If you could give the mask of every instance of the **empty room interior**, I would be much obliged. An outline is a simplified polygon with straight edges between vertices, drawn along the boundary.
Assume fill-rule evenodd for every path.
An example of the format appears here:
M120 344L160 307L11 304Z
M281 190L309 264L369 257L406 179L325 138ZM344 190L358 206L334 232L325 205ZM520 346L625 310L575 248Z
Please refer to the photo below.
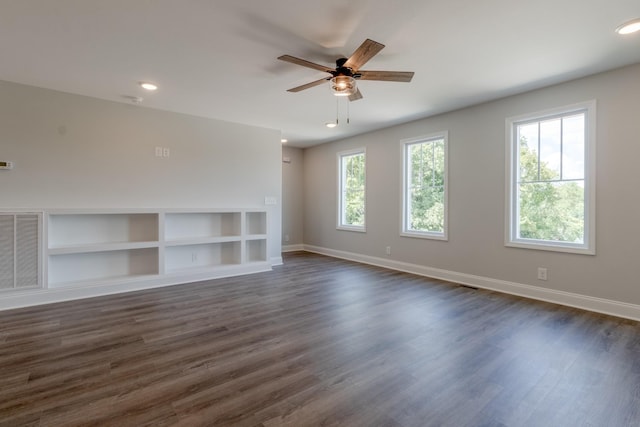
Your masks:
M640 315L638 167L640 156L640 5L636 0L541 0L537 2L414 0L295 1L1 0L0 13L0 426L336 426L389 427L640 426Z

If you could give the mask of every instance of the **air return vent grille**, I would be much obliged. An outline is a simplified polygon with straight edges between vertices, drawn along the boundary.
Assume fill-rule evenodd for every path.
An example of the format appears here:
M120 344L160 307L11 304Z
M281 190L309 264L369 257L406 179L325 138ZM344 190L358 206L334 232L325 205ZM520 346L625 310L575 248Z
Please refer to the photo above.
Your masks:
M41 287L40 260L40 242L42 218L41 214L35 213L0 213L0 290L7 290L11 289Z

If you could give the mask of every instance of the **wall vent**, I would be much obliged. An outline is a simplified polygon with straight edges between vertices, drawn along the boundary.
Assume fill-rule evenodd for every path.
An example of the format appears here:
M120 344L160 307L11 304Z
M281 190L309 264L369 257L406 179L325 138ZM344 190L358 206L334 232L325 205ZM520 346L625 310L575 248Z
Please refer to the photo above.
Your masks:
M41 258L42 214L38 213L0 213L0 290L21 289L27 288L42 287Z

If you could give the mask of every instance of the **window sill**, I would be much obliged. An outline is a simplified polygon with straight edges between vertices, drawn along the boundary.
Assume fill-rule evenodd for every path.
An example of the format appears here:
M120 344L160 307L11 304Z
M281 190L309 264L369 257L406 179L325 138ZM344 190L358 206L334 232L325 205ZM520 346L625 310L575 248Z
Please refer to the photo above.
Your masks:
M362 226L352 226L344 225L340 225L335 228L338 229L336 230L357 232L366 233L366 227Z
M429 232L409 231L404 231L400 233L400 236L405 237L413 238L426 239L433 240L448 241L448 236L444 233L433 233Z
M508 247L548 251L565 253L569 253L585 255L595 255L595 249L576 245L567 245L559 243L557 244L544 242L537 243L536 241L518 240L505 242L505 246Z

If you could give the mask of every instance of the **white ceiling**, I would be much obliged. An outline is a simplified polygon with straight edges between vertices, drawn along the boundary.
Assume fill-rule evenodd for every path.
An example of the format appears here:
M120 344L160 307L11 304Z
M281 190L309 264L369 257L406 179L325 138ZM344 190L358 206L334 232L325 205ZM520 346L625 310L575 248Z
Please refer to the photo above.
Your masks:
M303 147L330 141L629 64L640 62L640 34L622 37L613 32L623 22L640 17L640 2L636 0L412 0L342 0L0 0L0 79L120 102L129 102L124 95L145 97L141 106L277 129L295 146ZM337 57L350 55L367 37L387 46L361 69L416 72L412 83L360 81L359 86L365 98L350 104L350 124L345 124L345 100L340 101L340 126L331 130L323 124L336 118L336 98L331 95L327 84L292 94L285 90L327 76L323 73L276 60L279 55L288 54L331 66ZM136 83L145 80L157 82L161 88L155 93L145 93Z

